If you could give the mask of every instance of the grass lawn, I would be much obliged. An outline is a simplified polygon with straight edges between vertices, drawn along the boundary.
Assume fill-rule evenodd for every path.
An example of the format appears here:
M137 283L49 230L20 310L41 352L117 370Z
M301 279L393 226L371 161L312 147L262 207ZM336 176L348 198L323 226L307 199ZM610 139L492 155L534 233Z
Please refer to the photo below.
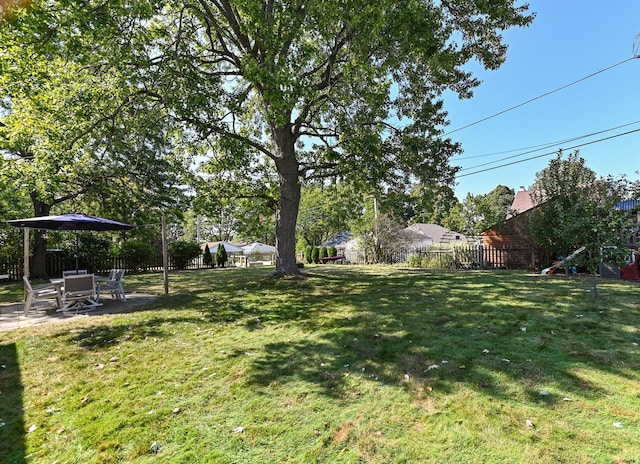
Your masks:
M640 285L618 281L599 282L600 299L590 297L591 281L509 272L432 273L394 268L326 265L306 268L304 278L272 280L269 269L211 270L171 274L172 294L134 313L82 318L68 322L0 333L0 463L8 463L519 463L640 463ZM127 291L162 291L161 275L127 276Z

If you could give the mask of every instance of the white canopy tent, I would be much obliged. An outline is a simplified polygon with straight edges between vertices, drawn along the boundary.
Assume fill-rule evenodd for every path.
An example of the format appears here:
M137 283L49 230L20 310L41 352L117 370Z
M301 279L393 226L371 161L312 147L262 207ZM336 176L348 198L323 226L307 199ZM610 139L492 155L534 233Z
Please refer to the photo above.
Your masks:
M212 246L210 244L210 252L214 254L217 250L219 245L222 244L224 248L227 253L242 253L244 252L243 248L232 244L228 242L223 241L217 243Z
M276 247L257 242L255 242L250 244L243 247L243 254L247 255L256 254L276 254Z

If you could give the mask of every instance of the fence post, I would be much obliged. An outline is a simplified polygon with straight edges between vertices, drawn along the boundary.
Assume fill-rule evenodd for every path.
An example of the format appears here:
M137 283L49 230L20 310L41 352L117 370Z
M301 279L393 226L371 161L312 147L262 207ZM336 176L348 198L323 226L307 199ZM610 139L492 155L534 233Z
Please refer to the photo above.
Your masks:
M23 243L24 250L23 275L30 279L30 277L29 248L29 242L30 230L27 226L24 230L24 234ZM25 302L27 295L27 287L25 282L24 289L24 294Z
M164 288L165 294L169 294L168 264L167 234L166 227L166 218L164 214L162 216L162 239L163 261L163 272Z

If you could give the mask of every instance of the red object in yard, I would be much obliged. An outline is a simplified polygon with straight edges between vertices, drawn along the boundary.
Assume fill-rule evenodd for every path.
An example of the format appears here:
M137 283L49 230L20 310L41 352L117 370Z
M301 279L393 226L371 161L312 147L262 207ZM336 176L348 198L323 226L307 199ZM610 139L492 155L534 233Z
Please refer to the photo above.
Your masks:
M344 258L346 257L341 255L339 256L326 257L320 258L320 261L323 263L339 261L346 259Z
M620 267L620 278L623 280L640 280L640 253L637 247L631 247L632 249L631 262L628 264Z

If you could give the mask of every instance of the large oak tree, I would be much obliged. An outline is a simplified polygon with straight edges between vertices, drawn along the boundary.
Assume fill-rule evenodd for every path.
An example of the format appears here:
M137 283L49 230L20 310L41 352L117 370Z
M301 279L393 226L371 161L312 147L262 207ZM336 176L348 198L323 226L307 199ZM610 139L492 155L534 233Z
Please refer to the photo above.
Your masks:
M302 180L331 176L372 186L410 176L423 181L453 181L448 158L460 149L452 140L440 138L447 118L440 97L447 88L467 98L478 82L463 66L475 58L486 68L495 69L504 61L506 48L499 33L508 27L528 25L527 5L517 6L517 0L482 1L472 0L378 0L250 0L120 1L106 2L40 2L62 15L67 10L84 28L68 30L72 35L84 30L103 44L90 50L104 61L114 58L140 91L165 104L175 120L187 124L191 133L217 153L225 153L231 159L266 166L277 174L278 199L276 241L278 274L298 273L295 257L295 234ZM100 32L103 23L121 25L111 38Z
M439 95L447 88L467 97L477 81L461 67L475 58L488 68L497 68L504 59L506 49L499 32L512 25L527 25L526 6L515 7L515 1L479 2L467 0L435 1L313 1L202 0L170 3L159 20L153 58L154 72L166 76L164 87L155 89L171 104L177 118L191 123L202 134L213 138L216 150L225 150L240 159L250 153L253 160L273 166L278 175L277 250L277 273L298 273L295 258L295 226L299 206L301 179L329 176L373 184L410 173L424 181L451 177L448 159L459 147L439 137L446 118Z

